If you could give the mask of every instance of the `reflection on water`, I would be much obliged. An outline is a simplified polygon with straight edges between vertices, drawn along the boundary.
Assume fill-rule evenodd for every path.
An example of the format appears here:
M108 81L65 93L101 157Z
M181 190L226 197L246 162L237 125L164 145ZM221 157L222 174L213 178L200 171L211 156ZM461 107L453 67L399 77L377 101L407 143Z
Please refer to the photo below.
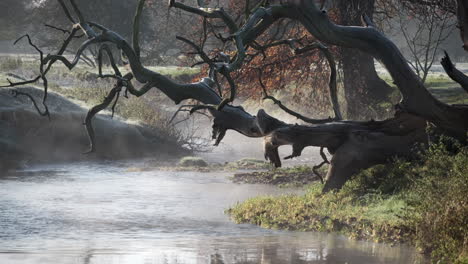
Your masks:
M0 180L0 263L136 263L300 263L422 263L423 259L410 248L401 246L394 247L366 242L350 241L341 236L311 232L307 233L267 230L251 225L235 225L222 211L235 203L257 195L275 195L300 191L261 185L242 185L232 184L226 178L230 175L225 173L169 172L127 172L125 164L96 164L82 163L73 165L40 167L35 170L3 176Z

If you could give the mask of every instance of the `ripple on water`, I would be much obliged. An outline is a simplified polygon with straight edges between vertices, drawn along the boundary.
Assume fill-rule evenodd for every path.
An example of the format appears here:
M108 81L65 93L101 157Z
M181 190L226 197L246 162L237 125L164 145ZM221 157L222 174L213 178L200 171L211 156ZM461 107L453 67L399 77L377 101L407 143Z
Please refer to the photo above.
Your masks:
M227 173L173 172L164 171L128 172L123 164L111 164L79 163L70 165L44 166L2 177L0 184L0 263L188 263L416 263L424 261L411 248L400 246L394 247L366 242L350 241L340 236L310 232L306 233L268 230L245 224L239 225L232 223L223 211L234 203L259 195L277 195L287 193L301 193L296 189L284 189L263 185L242 185L229 183Z

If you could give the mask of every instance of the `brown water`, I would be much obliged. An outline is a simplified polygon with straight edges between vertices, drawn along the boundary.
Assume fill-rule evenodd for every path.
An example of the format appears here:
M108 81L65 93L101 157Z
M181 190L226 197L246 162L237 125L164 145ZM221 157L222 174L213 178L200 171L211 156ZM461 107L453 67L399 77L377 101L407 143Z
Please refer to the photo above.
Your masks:
M76 263L113 263L126 264L175 263L355 263L421 263L423 258L410 247L351 241L338 235L309 232L297 232L266 230L253 225L236 225L223 213L225 209L239 201L259 195L276 195L301 191L292 189L283 189L262 185L239 185L230 183L225 173L173 172L127 172L127 168L135 164L110 164L81 163L77 164L38 167L15 175L4 175L0 180L0 264L57 263L63 264Z

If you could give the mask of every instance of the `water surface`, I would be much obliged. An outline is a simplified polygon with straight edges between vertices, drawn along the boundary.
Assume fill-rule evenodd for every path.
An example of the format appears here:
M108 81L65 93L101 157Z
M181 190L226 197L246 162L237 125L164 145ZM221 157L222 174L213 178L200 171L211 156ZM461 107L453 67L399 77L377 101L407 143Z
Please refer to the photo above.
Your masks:
M0 264L55 263L117 263L121 264L180 263L358 263L421 263L423 258L411 248L404 246L394 246L349 240L342 236L312 232L295 232L268 230L246 224L236 225L222 212L237 202L259 195L276 195L301 192L300 190L284 189L263 185L239 185L228 182L228 173L170 172L164 171L130 172L128 163L80 163L73 164L37 167L17 174L4 175L0 180Z

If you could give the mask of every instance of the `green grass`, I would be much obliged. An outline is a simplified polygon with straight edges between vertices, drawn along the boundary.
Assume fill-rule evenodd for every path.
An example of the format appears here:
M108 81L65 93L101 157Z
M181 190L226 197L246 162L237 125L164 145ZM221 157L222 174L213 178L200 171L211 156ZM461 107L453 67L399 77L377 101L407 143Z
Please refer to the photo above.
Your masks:
M449 77L444 74L431 74L427 77L425 85L428 89L430 93L443 102L449 104L468 104L468 94L461 88L459 84L450 79ZM399 100L399 93L394 83L389 75L381 75L380 77L385 81L391 86L395 88L395 92L391 96L392 100L390 101L395 102ZM385 104L384 106L389 106Z
M468 104L468 94L461 88L459 84L455 83L454 81L443 75L432 75L427 79L426 84L429 90L435 97L444 102L450 104Z
M153 71L155 71L163 75L171 76L173 78L177 78L184 75L190 76L194 76L200 73L200 68L195 67L193 68L187 67L167 66L162 67L156 66L151 66L147 68Z
M395 198L387 199L374 195L362 197L355 197L350 195L345 191L323 195L321 191L321 185L317 183L311 186L306 194L302 196L294 195L289 195L277 197L257 197L236 205L227 211L237 223L252 223L266 228L308 231L318 231L339 232L358 239L367 239L375 241L398 242L408 241L414 233L397 215L404 214L407 205L403 200Z
M289 195L276 197L268 196L257 197L235 205L227 211L236 223L252 223L266 228L311 231L323 231L343 233L352 238L391 242L411 242L424 252L431 255L433 260L442 263L467 263L468 249L468 148L464 148L457 154L450 154L439 143L413 161L396 160L393 164L375 166L358 174L339 191L323 194L319 183L311 185L305 195Z

